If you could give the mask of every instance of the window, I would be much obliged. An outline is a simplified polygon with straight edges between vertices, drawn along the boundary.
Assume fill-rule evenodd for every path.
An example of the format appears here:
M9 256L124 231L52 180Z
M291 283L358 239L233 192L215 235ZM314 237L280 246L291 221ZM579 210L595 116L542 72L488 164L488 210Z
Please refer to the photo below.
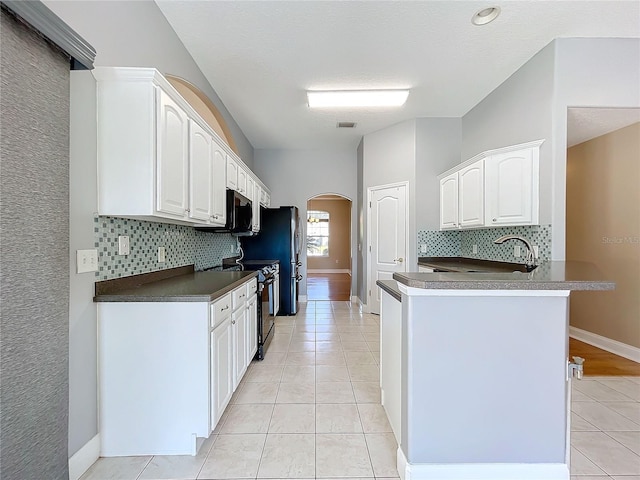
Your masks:
M307 256L329 256L329 213L325 211L318 211L312 210L307 212Z

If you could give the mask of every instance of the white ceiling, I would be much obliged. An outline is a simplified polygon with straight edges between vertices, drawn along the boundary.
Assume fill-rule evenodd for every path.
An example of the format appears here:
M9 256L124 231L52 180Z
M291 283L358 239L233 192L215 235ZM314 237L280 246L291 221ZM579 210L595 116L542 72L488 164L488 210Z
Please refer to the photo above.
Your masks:
M155 0L160 8L255 149L303 149L355 147L363 135L407 119L419 117L461 117L552 40L559 37L640 37L640 1L622 1L392 1L199 1ZM408 102L400 109L311 111L306 104L306 89L359 89L364 88L411 88ZM493 5L500 5L502 12L497 20L484 27L473 26L470 19L477 10ZM355 121L355 129L336 129L337 121Z
M567 147L571 147L597 137L625 127L635 123L640 122L640 109L630 108L569 108L567 115Z

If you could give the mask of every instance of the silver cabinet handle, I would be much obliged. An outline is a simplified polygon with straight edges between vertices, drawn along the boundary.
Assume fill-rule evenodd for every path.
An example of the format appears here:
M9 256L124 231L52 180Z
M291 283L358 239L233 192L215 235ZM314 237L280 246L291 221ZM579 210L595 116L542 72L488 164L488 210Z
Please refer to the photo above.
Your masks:
M236 322L234 319L231 323L235 325L236 323Z
M221 311L224 311L229 309L229 305L224 306L226 307L221 308Z
M400 258L394 259L394 262L402 263L404 259L402 257L398 257Z

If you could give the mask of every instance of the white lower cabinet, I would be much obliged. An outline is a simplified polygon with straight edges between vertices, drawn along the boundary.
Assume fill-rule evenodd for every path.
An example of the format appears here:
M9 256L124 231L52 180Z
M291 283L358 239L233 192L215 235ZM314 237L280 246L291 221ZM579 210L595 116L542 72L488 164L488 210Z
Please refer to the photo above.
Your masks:
M101 456L166 455L195 455L197 450L196 437L208 437L220 419L256 351L257 337L256 279L252 277L234 290L212 302L112 302L98 303L99 355L99 387L100 391L99 424Z
M247 364L250 364L257 351L257 282L255 281L247 287L248 294L247 309L247 320L249 326L247 330Z
M211 332L210 346L211 368L211 409L212 429L215 428L231 398L234 390L233 379L233 339L231 323L231 317L229 316Z
M380 335L381 339L380 352L380 370L381 400L397 442L401 444L401 382L402 368L401 364L402 358L402 303L383 290L381 296Z
M248 317L245 302L237 310L233 312L231 321L232 327L234 352L233 357L233 388L236 389L239 384L242 377L246 371L248 365L247 358L248 347L247 343L248 321Z

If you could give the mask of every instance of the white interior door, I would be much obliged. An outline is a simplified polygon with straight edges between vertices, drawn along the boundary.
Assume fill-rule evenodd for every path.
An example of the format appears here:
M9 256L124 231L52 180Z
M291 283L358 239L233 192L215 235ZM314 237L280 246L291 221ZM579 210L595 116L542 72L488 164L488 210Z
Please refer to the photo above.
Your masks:
M370 209L369 214L370 236L370 269L367 306L371 313L380 313L380 290L376 284L376 280L391 280L394 272L405 272L407 261L407 184L375 187L369 189Z

